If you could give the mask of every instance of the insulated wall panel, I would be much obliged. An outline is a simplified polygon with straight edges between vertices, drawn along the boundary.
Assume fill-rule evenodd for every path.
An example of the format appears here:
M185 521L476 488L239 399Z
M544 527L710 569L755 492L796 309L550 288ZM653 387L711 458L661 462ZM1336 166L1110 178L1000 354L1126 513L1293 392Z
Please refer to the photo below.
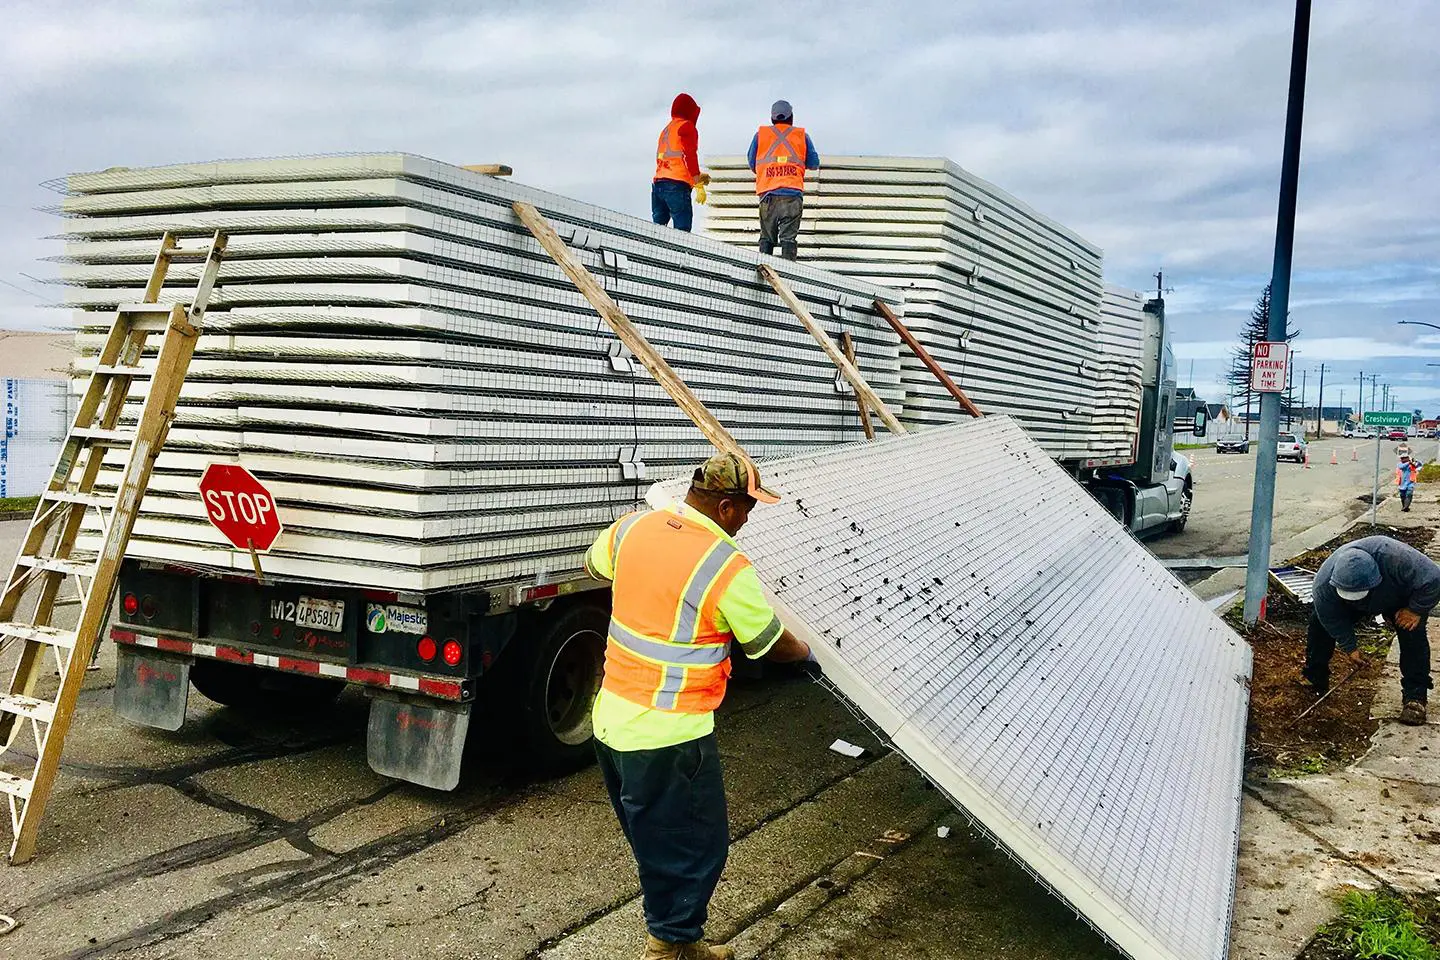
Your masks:
M819 171L809 173L799 245L802 261L899 289L905 294L908 327L984 411L1015 416L1049 454L1064 461L1119 460L1134 453L1134 428L1118 425L1128 404L1138 407L1138 381L1110 379L1119 343L1102 330L1101 251L1007 193L946 160L931 158L826 156ZM703 225L708 234L753 249L759 234L752 174L741 157L709 158L711 206ZM920 428L958 421L966 416L918 360L902 353L905 423ZM1138 362L1138 354L1117 359L1125 369Z
M231 239L172 430L131 544L132 556L244 570L245 564L206 522L195 485L207 462L244 463L275 492L286 530L265 563L273 574L420 592L491 582L492 577L552 579L574 573L587 540L637 502L650 480L685 473L710 453L701 434L626 350L512 212L513 200L532 202L683 379L755 456L782 455L860 437L856 405L820 348L757 273L758 254L422 158L388 154L194 164L75 175L65 185L66 245L59 270L76 317L82 370L91 364L117 304L137 300L162 230L197 239L223 228ZM786 266L786 279L831 337L852 334L861 370L897 413L904 395L898 339L873 308L877 298L899 310L901 297L878 286L808 266ZM201 267L174 265L161 302L187 298ZM119 461L113 455L101 485L115 483Z
M1225 960L1232 908L1251 656L1249 648L1006 417L995 417L780 459L763 468L781 503L756 509L738 537L791 629L808 638L829 682L982 828L1130 957L1140 960ZM679 487L660 484L649 495L656 506L679 492Z

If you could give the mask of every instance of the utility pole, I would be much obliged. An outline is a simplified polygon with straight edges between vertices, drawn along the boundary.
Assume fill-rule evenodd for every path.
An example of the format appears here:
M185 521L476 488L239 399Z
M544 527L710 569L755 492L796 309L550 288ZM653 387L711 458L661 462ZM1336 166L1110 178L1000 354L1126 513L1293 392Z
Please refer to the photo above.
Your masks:
M1286 340L1295 221L1311 7L1311 0L1297 0L1295 17L1273 267L1272 272L1268 338L1280 343ZM1280 397L1267 392L1261 395L1260 455L1256 459L1256 466L1244 606L1244 622L1254 624L1261 618L1267 593L1277 464L1273 455L1279 432Z
M1316 437L1318 439L1323 438L1323 410L1324 388L1324 380L1326 369L1326 364L1322 362L1319 369L1319 385L1318 389L1319 395L1317 402ZM1339 419L1337 415L1337 424Z
M1302 437L1305 428L1306 412L1305 400L1307 390L1308 370L1302 370L1302 388L1300 402L1300 414L1302 422L1301 429Z

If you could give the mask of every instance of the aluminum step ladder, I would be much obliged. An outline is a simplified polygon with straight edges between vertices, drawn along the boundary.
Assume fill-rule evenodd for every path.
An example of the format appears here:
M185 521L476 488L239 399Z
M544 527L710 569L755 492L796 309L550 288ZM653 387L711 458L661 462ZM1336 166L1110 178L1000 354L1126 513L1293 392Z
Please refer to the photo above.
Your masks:
M42 495L0 601L0 652L18 642L22 647L14 674L0 700L0 790L8 802L13 839L8 853L11 864L24 863L33 854L43 812L59 768L63 746L83 682L113 600L119 568L156 459L168 433L226 245L226 235L217 231L204 248L183 248L169 232L162 238L141 303L120 306L77 409L48 486ZM158 300L173 261L201 261L203 265L191 304L159 305ZM108 450L124 450L125 467L114 495L94 489ZM99 514L101 546L97 556L73 554L87 511ZM148 383L135 428L122 427L121 420L133 384ZM62 605L79 605L78 621L74 631L54 626L55 610ZM150 335L164 332L154 367L140 365ZM52 658L60 680L54 693L40 692ZM73 588L73 596L61 597L65 583Z

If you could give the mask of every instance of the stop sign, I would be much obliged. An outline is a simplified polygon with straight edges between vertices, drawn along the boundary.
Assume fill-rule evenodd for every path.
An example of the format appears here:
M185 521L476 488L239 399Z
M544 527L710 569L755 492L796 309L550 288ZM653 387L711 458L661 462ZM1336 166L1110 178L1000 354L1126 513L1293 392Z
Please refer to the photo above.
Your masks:
M268 551L283 530L277 513L274 498L248 470L241 465L213 463L207 466L198 486L211 523L238 549Z

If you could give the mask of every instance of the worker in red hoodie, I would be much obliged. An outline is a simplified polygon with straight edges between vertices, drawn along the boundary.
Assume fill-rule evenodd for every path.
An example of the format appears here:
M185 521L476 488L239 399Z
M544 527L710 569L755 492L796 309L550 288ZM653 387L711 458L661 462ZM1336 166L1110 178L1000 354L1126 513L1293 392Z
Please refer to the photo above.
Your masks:
M693 214L691 193L693 186L709 184L710 176L701 171L698 161L698 130L696 125L700 112L699 106L689 94L681 93L673 100L670 121L661 132L658 142L656 171L652 184L652 219L656 224L666 225L672 222L677 229L689 232L692 226Z

